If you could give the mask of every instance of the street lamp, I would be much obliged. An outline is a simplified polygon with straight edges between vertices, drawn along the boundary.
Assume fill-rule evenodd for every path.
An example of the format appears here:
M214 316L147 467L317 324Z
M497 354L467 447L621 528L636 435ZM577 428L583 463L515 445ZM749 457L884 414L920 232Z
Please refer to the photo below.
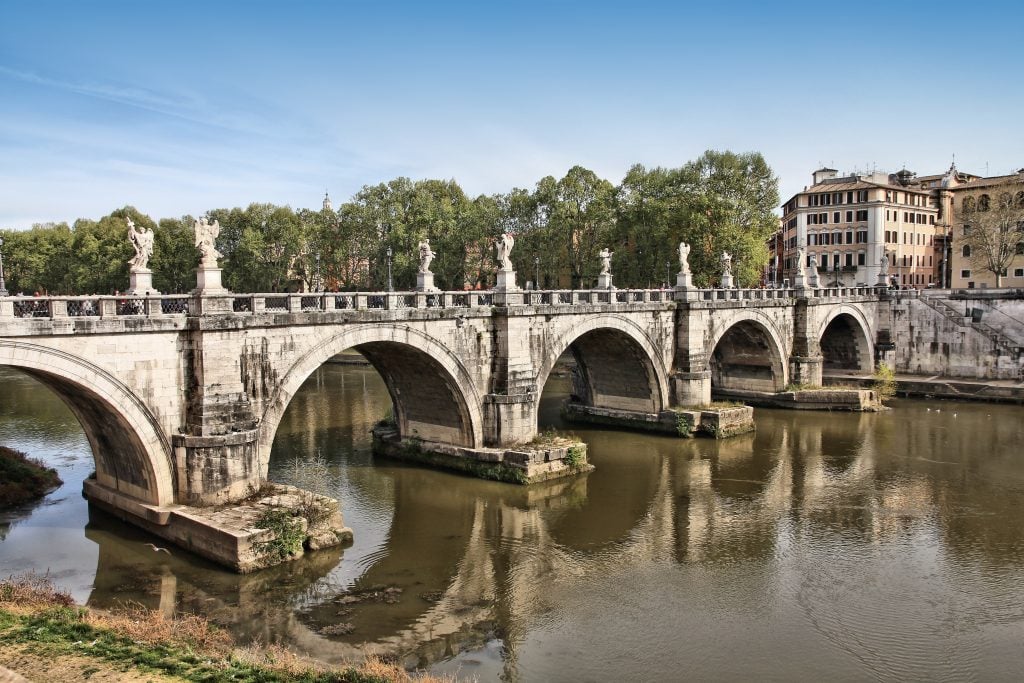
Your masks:
M393 291L392 270L392 257L393 253L390 246L386 248L387 266L387 286L389 292Z
M319 250L316 254L316 271L314 289L318 292L322 291L321 272L320 268L321 256Z
M671 288L670 261L666 261L665 265L666 267L666 278L665 283L666 288Z
M2 247L4 243L2 238L0 238L0 297L4 297L9 295L5 285L3 266L2 253Z
M534 260L535 262L535 274L534 289L535 291L539 289L539 268L540 260L539 256L535 256Z
M840 285L840 279L839 275L840 271L840 264L837 256L833 266L833 270L835 279L833 285L834 287L838 288Z

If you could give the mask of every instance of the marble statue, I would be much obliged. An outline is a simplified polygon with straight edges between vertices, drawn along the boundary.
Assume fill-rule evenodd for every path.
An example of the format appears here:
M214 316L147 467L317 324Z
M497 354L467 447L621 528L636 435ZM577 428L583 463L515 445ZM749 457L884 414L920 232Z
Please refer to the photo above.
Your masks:
M817 272L818 268L818 263L816 254L812 253L809 258L809 264L808 266L812 273Z
M195 242L195 246L198 247L201 253L201 267L211 267L216 268L217 260L222 254L217 251L215 247L215 241L219 234L220 230L219 221L216 220L211 224L206 216L204 216L194 222Z
M132 269L144 270L148 269L148 262L153 253L154 235L152 230L145 227L138 231L131 217L126 217L129 238L135 250L135 256L128 261Z
M599 254L601 261L601 268L600 275L609 275L611 272L611 259L614 253L605 247Z
M880 275L884 276L888 274L889 266L889 262L888 253L883 252L882 256L879 263L880 267Z
M430 273L430 265L436 253L432 251L428 238L418 243L418 247L420 264L419 262L419 273Z
M509 233L503 233L496 244L498 259L500 263L500 270L505 271L513 271L513 266L509 256L514 245L514 237Z
M727 251L723 251L720 259L722 267L722 275L727 277L731 277L732 273L731 268L732 263L732 259L731 255Z
M687 275L691 273L688 261L688 256L690 252L690 245L685 242L680 242L678 248L680 271L681 274Z

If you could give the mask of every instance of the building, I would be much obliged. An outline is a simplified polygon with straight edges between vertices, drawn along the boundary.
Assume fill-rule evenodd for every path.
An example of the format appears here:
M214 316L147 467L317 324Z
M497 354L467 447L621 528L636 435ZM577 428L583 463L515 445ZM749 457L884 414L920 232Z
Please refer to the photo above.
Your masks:
M983 178L975 176L950 185L947 198L951 227L950 278L952 288L1024 287L1024 168L1015 174ZM998 279L995 271L1003 266Z
M949 177L965 180L971 178L953 168L944 175L919 177L905 169L893 174L877 173L839 176L837 169L823 168L813 172L813 182L783 205L779 239L770 242L775 247L770 272L776 282L795 281L798 248L806 248L805 268L816 262L820 286L874 285L879 283L883 257L887 262L887 281L894 286L920 288L939 285L943 279L943 255L949 228L940 198Z

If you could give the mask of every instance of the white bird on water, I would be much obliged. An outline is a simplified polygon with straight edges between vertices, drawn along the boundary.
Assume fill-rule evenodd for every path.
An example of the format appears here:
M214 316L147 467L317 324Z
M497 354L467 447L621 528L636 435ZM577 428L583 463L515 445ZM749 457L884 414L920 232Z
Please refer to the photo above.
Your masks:
M154 552L164 552L171 556L171 553L165 548L159 547L152 543L144 543L148 546L153 549Z

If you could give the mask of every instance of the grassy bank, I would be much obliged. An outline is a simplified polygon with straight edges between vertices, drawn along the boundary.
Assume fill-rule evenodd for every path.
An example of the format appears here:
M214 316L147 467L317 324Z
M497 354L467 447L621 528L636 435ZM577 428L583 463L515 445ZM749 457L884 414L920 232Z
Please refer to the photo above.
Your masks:
M427 676L411 676L399 667L376 660L344 668L326 668L303 660L282 647L236 646L228 634L198 616L186 616L169 619L158 613L140 609L114 612L78 607L68 595L57 590L47 581L33 575L0 580L0 664L34 680L69 681L86 679L128 681L138 680L193 681L404 683L419 681L426 683L448 680Z
M55 470L47 467L40 461L30 458L26 454L0 445L0 509L9 508L39 498L62 483Z

